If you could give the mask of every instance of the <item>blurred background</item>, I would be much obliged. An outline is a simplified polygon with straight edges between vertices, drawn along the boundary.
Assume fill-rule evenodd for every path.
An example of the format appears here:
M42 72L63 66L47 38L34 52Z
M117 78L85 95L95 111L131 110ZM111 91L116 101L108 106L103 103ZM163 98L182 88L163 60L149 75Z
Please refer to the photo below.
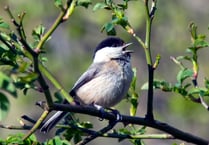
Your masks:
M111 19L111 15L109 11L101 10L94 12L92 10L93 4L88 9L82 7L78 7L68 21L62 24L53 34L51 39L45 46L47 52L46 56L48 60L45 64L55 77L63 86L66 90L70 90L74 83L78 78L87 68L91 64L93 51L97 44L107 36L105 32L101 33L101 28L103 24ZM190 45L190 35L188 29L189 22L194 22L198 27L198 31L208 36L209 12L208 6L209 0L200 0L196 1L184 0L166 1L168 0L158 0L156 15L153 23L151 44L153 60L157 54L161 54L161 59L160 64L155 74L155 78L167 80L174 83L176 82L176 75L180 69L170 60L170 56L186 55L185 49ZM154 97L154 111L156 119L167 123L180 129L198 136L208 139L209 129L208 123L209 121L209 112L199 104L193 103L179 95L171 93L166 93L156 89ZM48 29L55 19L59 12L51 0L0 0L0 16L9 21L9 17L4 10L4 5L9 5L16 17L20 12L25 11L26 13L24 24L29 41L32 37L31 36L32 29L42 23ZM139 104L137 115L143 117L146 111L146 98L147 92L140 90L141 86L147 81L147 68L143 48L128 34L120 27L117 27L117 35L127 42L133 42L132 48L134 51L132 62L133 66L137 69L138 83L137 81L138 91L140 95ZM23 115L27 115L33 118L38 118L42 111L39 107L35 106L35 101L44 100L44 95L31 90L26 96L19 92L18 99L10 98L12 108L3 123L10 125L18 125L18 119ZM138 0L129 2L129 8L127 11L127 15L132 26L138 35L144 38L145 34L145 21L142 0ZM199 86L203 85L203 79L209 76L209 69L207 64L209 60L209 55L208 48L199 51L200 72L199 79ZM131 144L126 140L119 142L115 139L99 138L88 144L92 145L97 144L105 144L123 145ZM182 143L182 141L176 140L144 140L147 145L165 145L175 143ZM123 114L129 114L129 105L125 99L115 107ZM84 115L76 115L82 117L82 120L86 120L93 121L96 128L100 128L105 124L95 118ZM0 129L0 138L6 138L8 134L14 134L20 131ZM40 141L53 137L53 133L45 135L38 132L36 134ZM147 133L158 133L160 132L152 129L147 129ZM58 91L51 86L52 92Z

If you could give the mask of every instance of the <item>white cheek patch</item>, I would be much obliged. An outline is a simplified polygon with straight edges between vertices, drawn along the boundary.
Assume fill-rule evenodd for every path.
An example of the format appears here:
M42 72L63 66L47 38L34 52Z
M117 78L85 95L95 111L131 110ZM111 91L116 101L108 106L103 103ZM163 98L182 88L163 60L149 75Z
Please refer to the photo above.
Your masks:
M93 62L96 63L101 62L105 62L110 60L110 58L106 52L102 50L100 50L96 52Z
M115 48L111 47L106 47L104 48L99 50L95 53L94 62L94 63L97 62L95 63L102 62L106 62L110 60L111 60L111 58L117 57L121 55L122 51L123 50L119 47L120 48L113 47Z

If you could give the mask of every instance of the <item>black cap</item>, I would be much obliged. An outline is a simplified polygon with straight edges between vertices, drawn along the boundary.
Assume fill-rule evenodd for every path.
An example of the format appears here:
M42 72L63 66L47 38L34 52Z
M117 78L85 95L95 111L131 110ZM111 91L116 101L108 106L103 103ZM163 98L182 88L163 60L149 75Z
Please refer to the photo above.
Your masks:
M96 52L101 49L105 47L114 47L123 46L125 43L123 40L117 37L108 37L108 38L99 43L94 52L94 56Z

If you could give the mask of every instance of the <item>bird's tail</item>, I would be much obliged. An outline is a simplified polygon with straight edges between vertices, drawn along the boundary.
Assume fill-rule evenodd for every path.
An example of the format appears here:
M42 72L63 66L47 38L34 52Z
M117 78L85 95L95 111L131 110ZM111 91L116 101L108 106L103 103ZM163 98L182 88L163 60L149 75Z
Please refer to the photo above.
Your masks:
M40 130L40 132L46 133L49 132L61 119L69 112L58 111L44 123Z

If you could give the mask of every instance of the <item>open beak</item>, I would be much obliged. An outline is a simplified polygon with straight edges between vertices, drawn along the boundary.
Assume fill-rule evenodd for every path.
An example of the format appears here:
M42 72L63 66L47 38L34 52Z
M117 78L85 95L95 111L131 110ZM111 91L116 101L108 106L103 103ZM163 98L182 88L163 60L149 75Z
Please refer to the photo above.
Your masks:
M135 51L131 50L127 50L125 49L133 43L128 43L124 45L123 48L123 53L133 53Z

